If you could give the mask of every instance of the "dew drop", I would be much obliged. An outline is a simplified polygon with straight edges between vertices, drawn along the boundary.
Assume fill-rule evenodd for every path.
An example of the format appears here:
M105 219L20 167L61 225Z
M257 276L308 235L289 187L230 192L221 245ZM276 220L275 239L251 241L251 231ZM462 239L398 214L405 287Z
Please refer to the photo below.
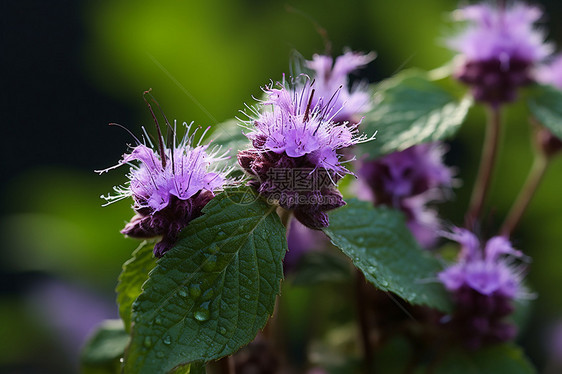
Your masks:
M217 257L214 255L209 255L206 260L203 264L202 266L204 271L210 272L214 270L216 266L217 261Z
M154 322L156 323L154 324L161 325L162 323L162 319L159 317L157 317Z
M226 334L226 329L225 327L221 327L220 329L220 333L223 335Z
M249 300L250 299L250 295L249 294L245 294L244 297L245 299Z
M165 336L163 340L163 343L167 345L171 344L171 338L168 334L168 336Z
M222 238L226 236L226 233L225 232L221 230L221 231L218 232L217 235L218 238Z
M185 289L184 290L183 288L179 290L178 293L180 296L185 298L186 296L187 298L187 293Z
M194 318L199 321L201 322L206 321L208 320L210 315L209 308L209 303L205 301L194 314Z
M201 288L200 284L195 283L193 284L192 284L188 287L190 295L194 298L198 298L201 294Z
M151 338L149 337L145 337L144 341L143 343L146 348L149 348L152 344Z
M156 353L157 358L164 358L164 356L165 356L163 352L160 351Z
M363 237L359 237L358 239L357 237L357 242L361 244L362 243L364 242L364 238Z
M123 363L124 362L124 358L122 356L119 360L120 363Z

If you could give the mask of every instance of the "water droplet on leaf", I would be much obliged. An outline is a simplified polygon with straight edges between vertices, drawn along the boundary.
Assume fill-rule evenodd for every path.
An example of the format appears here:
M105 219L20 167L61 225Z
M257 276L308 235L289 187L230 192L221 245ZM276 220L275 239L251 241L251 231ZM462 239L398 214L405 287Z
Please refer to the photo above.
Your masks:
M149 348L152 344L151 338L149 337L145 337L144 341L143 343L145 347Z
M178 293L181 297L187 297L187 293L185 289L184 290L183 288L179 290Z
M221 327L220 329L220 333L224 335L226 332L226 328L225 327Z
M203 322L208 320L210 315L209 308L209 302L204 302L194 314L194 318L199 321Z
M160 317L158 317L155 319L155 323L158 325L161 325L162 321Z
M160 351L156 353L156 356L159 358L164 358L164 356L165 356L163 352Z
M171 344L171 338L168 334L168 336L165 336L163 340L163 343L167 345Z
M216 244L212 244L212 245L208 247L208 252L212 254L216 254L219 250L219 248Z

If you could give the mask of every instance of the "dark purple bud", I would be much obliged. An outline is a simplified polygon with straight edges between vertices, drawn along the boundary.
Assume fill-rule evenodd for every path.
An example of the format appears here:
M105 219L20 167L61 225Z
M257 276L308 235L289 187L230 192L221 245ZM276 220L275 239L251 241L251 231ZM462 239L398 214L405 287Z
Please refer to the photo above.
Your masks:
M546 157L550 158L558 154L562 151L562 142L559 138L554 135L547 129L541 126L536 133L536 141L539 149Z
M152 217L148 216L143 216L137 213L131 220L121 231L122 234L135 238L143 239L144 238L150 238L160 235L155 232L153 227L151 225Z

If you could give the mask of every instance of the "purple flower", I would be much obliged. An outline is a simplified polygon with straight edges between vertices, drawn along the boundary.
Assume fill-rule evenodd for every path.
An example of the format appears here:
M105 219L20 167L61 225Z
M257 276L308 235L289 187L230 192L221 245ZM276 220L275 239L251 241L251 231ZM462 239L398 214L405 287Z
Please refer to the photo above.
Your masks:
M332 99L335 107L342 108L334 115L334 121L339 122L348 121L354 123L359 122L358 115L367 111L372 107L372 99L367 91L368 85L362 82L351 87L349 85L348 74L366 65L376 57L374 53L365 54L349 51L333 60L331 56L318 55L314 55L312 60L307 62L307 67L314 71L314 75L316 95L312 102L312 106L321 98L328 100Z
M449 45L452 49L461 53L460 63L455 75L458 79L472 87L472 92L476 100L486 102L495 106L515 99L517 87L532 82L532 68L552 52L551 45L544 43L544 37L543 32L534 27L534 23L539 20L542 14L538 8L518 3L511 6L495 8L489 4L482 4L467 6L453 13L459 21L468 21L469 25L464 32L449 41Z
M129 153L124 155L122 159L116 166L100 171L102 173L126 164L131 166L128 176L129 182L124 186L115 187L116 196L102 196L108 204L129 197L133 197L133 208L137 213L121 232L134 238L149 238L162 235L162 240L154 246L154 255L160 257L173 246L180 231L192 220L200 215L203 208L225 184L229 183L226 170L217 168L218 162L228 159L225 155L218 155L219 148L208 151L209 145L200 145L201 140L195 147L191 146L197 130L190 135L190 126L187 126L186 135L180 143L168 149L159 138L159 154L151 147L140 143ZM206 130L200 137L204 137Z
M250 132L245 135L252 141L253 148L238 152L238 160L243 169L254 178L250 183L271 202L276 203L285 209L293 211L296 218L307 227L317 229L328 226L328 218L325 211L336 208L345 204L336 186L337 181L351 172L343 166L338 151L361 141L368 140L363 136L357 136L357 124L339 123L334 122L334 117L342 107L335 107L333 101L319 99L312 105L316 90L312 82L307 81L304 86L296 90L287 88L282 84L265 88L266 100L260 102L262 111L254 110L246 124Z
M513 300L524 296L524 291L521 283L523 276L523 268L514 264L514 259L522 259L523 253L514 249L505 237L497 236L488 240L483 248L476 236L467 230L454 227L452 234L446 234L447 237L461 244L458 262L438 274L439 279L448 291L452 293L456 308L451 320L464 343L471 348L476 348L486 343L500 342L512 339L516 332L515 327L504 320L513 311Z
M29 313L36 318L50 330L53 339L52 343L64 350L64 357L53 357L58 360L71 360L78 370L78 358L80 350L92 330L102 321L109 318L118 318L117 311L114 302L111 298L106 299L90 290L57 279L45 279L40 284L34 285L27 296Z
M549 63L539 66L535 74L537 81L544 84L551 85L557 88L562 90L562 54L555 56Z
M358 193L360 197L372 201L377 205L384 205L398 209L405 213L408 225L413 234L423 247L430 247L436 242L439 225L439 221L435 212L425 206L428 202L444 200L443 190L451 187L453 182L453 172L443 164L444 147L439 143L427 143L413 146L403 151L394 152L374 161L364 161L358 171L359 179Z

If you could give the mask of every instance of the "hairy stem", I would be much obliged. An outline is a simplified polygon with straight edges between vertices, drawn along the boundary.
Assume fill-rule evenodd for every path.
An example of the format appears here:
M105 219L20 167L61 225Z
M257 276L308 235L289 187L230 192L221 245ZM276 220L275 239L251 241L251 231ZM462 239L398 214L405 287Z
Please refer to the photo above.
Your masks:
M466 228L472 229L480 215L489 189L494 168L496 162L500 137L501 116L499 107L492 107L489 111L487 126L478 173L473 189L470 203L467 215L465 221Z
M367 284L364 276L360 269L356 269L356 292L357 310L359 326L359 330L365 366L365 372L369 374L375 374L374 364L373 349L370 338L370 327L368 315L370 309L366 303L366 288Z
M540 153L535 156L534 162L530 170L526 180L516 200L508 214L506 219L504 222L500 231L502 235L509 237L517 226L542 180L549 163L549 159Z

